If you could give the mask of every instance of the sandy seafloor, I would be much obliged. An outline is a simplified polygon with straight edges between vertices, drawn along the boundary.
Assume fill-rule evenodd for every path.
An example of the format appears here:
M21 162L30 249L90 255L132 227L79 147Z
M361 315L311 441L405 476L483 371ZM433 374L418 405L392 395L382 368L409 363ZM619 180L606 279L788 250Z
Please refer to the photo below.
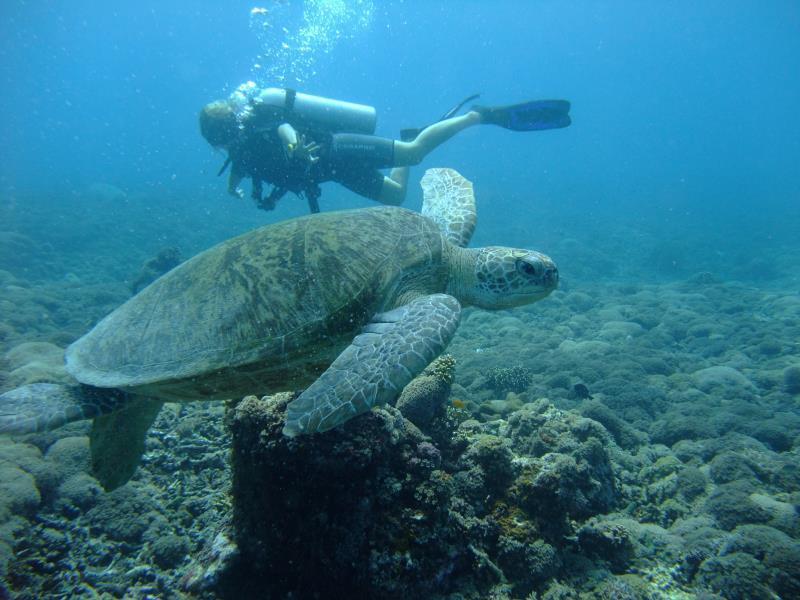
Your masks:
M542 402L598 420L605 427L618 495L614 508L596 521L625 528L632 552L620 563L598 557L583 569L551 578L532 598L800 598L800 442L800 295L798 291L800 252L786 248L738 265L738 271L720 257L718 269L686 265L650 278L629 265L675 265L681 260L675 247L654 255L659 241L621 229L596 236L573 230L535 246L559 261L564 285L543 302L524 308L492 313L469 309L449 350L458 363L452 393L479 421L500 421L529 404ZM229 507L228 443L222 426L223 404L167 405L150 434L143 464L131 483L108 495L87 472L87 422L75 423L54 432L0 441L0 594L18 598L83 597L183 597L179 582ZM0 382L3 391L25 382L63 380L62 349L129 296L129 286L142 264L164 246L178 245L185 257L232 233L211 218L202 236L197 232L200 216L182 220L163 207L149 217L134 206L136 199L97 185L67 211L53 213L51 201L26 200L25 210L4 201L0 239ZM518 368L527 378L524 390L498 393L487 384L487 374L498 368ZM583 383L593 397L581 398L574 385Z

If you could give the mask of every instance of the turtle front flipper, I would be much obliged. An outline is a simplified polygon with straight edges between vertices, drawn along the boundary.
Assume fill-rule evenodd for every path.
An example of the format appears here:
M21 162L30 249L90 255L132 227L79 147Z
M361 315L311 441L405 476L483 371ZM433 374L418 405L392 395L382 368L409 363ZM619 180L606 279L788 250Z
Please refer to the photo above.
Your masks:
M98 388L86 385L71 385L40 383L33 383L16 388L0 395L0 434L24 434L51 430L73 421L91 418L118 410L131 402L131 395L121 390L110 388Z
M443 294L436 294L418 298L408 304L387 312L375 315L372 320L321 376L287 407L286 423L282 431L286 436L326 431L378 405L395 399L406 385L446 348L457 328L460 316L460 305L454 297Z

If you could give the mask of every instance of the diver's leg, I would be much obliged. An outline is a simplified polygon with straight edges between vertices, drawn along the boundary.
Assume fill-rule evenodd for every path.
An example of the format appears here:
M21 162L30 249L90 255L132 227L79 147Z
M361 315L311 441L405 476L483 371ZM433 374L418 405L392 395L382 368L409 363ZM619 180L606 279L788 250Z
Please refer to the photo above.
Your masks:
M461 131L471 126L481 124L481 115L473 110L464 115L437 122L425 128L414 140L409 142L395 141L394 148L394 164L397 166L418 165L428 153Z
M398 206L404 202L406 196L409 173L409 167L397 167L393 169L388 177L384 177L382 186L379 194L377 200L383 204Z

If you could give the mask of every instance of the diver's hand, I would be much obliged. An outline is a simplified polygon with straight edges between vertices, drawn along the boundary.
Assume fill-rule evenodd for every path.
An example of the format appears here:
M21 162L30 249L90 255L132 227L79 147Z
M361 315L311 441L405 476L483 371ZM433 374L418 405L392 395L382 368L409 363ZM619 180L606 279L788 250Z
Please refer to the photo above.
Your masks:
M240 199L243 199L245 195L244 189L237 187L234 188L229 188L228 191L229 195L236 197Z
M309 165L316 163L319 159L317 153L320 149L320 145L313 141L307 141L304 135L300 135L298 138L297 143L289 145L287 149L290 159L305 163Z

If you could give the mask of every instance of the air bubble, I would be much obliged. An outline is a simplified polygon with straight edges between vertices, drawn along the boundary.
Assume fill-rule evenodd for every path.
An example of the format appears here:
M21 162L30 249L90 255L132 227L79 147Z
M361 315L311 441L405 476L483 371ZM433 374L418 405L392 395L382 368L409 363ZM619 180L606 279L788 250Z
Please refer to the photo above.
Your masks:
M288 2L284 0L275 0L263 6L250 9L250 28L254 33L260 45L260 52L252 68L254 78L259 87L268 87L287 83L291 85L307 81L317 73L319 60L330 54L341 42L352 39L369 28L373 20L374 10L373 0L306 0L302 2Z

